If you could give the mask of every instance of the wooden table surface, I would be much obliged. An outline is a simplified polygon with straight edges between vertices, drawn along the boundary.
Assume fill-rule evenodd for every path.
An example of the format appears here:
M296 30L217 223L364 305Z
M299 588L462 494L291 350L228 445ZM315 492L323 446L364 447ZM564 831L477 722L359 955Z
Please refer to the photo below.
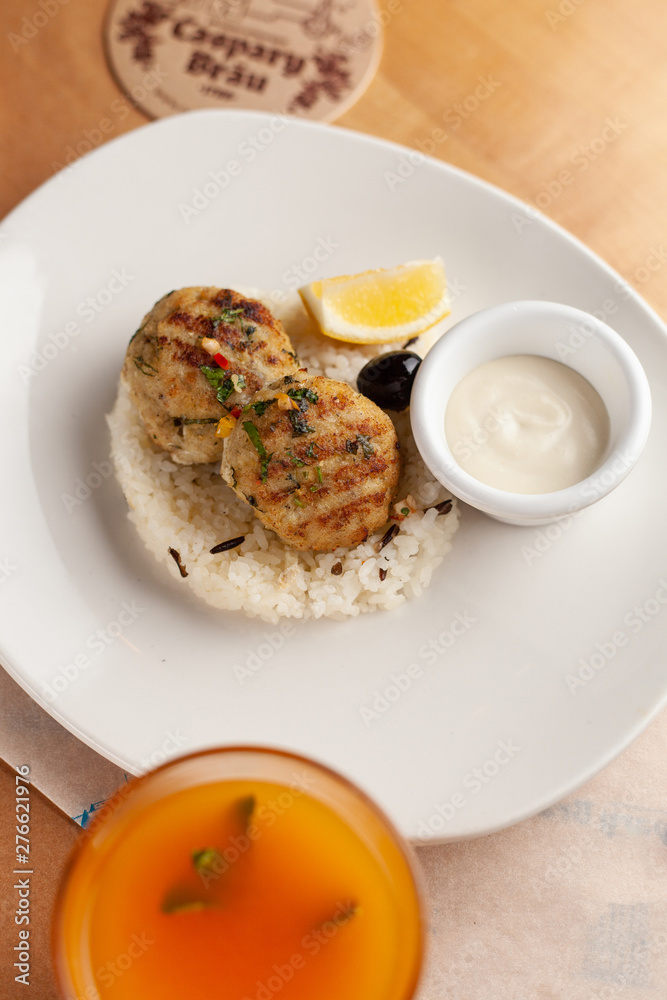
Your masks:
M667 5L661 0L402 0L399 11L388 18L383 57L377 76L359 102L339 120L339 124L419 148L502 187L540 209L576 235L622 274L663 317L667 317L667 234L667 127L664 120L667 103ZM0 10L0 82L1 218L51 175L72 146L103 119L121 92L108 71L102 45L102 26L107 0L52 0L44 7L52 12L27 43L17 45L15 38L41 8L39 0L3 0ZM78 829L57 808L34 794L31 838L37 875L33 887L33 955L31 996L36 1000L50 1000L56 996L48 960L49 914L56 883ZM0 793L3 805L0 835L3 966L10 967L11 942L5 931L11 921L15 895L10 878L13 799L13 774L0 766ZM146 117L133 109L121 120L115 119L110 138L144 124ZM1 998L23 995L20 987L2 972Z

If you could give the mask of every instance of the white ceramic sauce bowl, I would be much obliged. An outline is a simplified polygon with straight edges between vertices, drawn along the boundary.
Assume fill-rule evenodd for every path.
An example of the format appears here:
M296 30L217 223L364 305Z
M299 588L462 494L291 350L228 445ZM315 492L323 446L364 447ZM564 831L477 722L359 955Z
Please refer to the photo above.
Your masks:
M605 497L626 477L638 459L648 436L651 419L651 399L648 381L639 360L623 338L601 320L572 306L542 301L516 301L482 310L459 322L440 338L422 361L413 386L410 407L412 428L417 446L431 473L458 498L500 521L518 525L539 525L574 513ZM566 364L588 380L601 396L610 418L610 437L604 460L590 476L567 488L553 492L534 494L513 493L486 485L463 470L449 448L445 433L445 411L452 391L469 372L488 361L511 355L538 355Z

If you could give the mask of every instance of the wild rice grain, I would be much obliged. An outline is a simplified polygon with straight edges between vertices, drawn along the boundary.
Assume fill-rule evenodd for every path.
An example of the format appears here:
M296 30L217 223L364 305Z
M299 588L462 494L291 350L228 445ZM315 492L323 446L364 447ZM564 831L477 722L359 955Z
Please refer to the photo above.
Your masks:
M180 572L181 578L185 578L189 575L186 568L182 563L180 554L177 550L172 547L168 547L168 551L176 563Z
M241 545L245 540L245 535L239 536L220 543L214 546L209 550L210 554L216 554L233 549Z
M399 534L400 530L399 526L397 524L393 524L385 533L380 541L375 544L375 551L379 553L383 548L387 545Z

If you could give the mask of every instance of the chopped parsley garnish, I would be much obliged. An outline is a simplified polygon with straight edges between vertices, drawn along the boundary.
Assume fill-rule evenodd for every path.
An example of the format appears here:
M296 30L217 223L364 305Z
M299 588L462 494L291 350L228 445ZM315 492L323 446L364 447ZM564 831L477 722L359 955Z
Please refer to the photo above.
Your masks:
M310 442L306 451L306 457L312 458L316 457L314 453L314 448L319 447L316 442Z
M359 910L360 908L356 902L348 901L345 905L338 904L338 908L332 915L329 920L314 927L312 932L317 935L318 932L332 923L338 928L342 926L351 920Z
M357 442L361 446L364 458L368 459L374 452L374 447L368 436L358 433L356 437Z
M294 400L306 400L310 403L316 403L319 398L318 394L310 388L305 387L301 387L296 389L290 389L287 391L287 395Z
M285 353L294 359L294 361L298 363L299 359L296 353L292 351L289 351L283 348L281 352Z
M305 462L295 456L294 455L291 450L287 449L287 455L289 455L292 463L294 466L301 467L305 466Z
M233 323L239 315L243 313L243 308L238 308L234 309L230 308L223 308L220 316L213 318L212 322L214 327L216 327L222 323Z
M347 440L345 446L346 452L353 454L357 454L359 447L361 447L364 458L369 459L374 452L374 447L368 436L358 433L355 440Z
M315 428L309 425L304 414L301 410L292 410L286 412L292 426L292 430L293 436L300 436L305 434L314 432Z
M195 869L199 874L203 871L214 871L221 859L217 851L213 848L206 848L193 852L192 859Z
M296 497L294 497L293 500L294 504L301 508L305 507L304 503Z
M410 513L410 509L407 507L402 507L400 512L407 517Z
M220 316L213 318L211 321L215 330L220 324L232 324L238 321L241 327L242 332L246 337L251 338L256 331L256 326L250 325L244 325L242 318L244 311L243 307L233 308L227 307L222 309Z
M245 421L243 425L245 431L261 457L265 457L267 453L256 426L250 421Z
M199 911L213 905L207 901L195 898L185 891L176 888L167 894L161 905L162 912L166 914L178 914Z
M154 377L158 374L157 369L147 362L140 356L133 359L136 366L141 373L149 377Z
M254 795L248 795L239 799L237 805L238 815L244 832L246 835L249 829L256 806L256 799Z
M320 483L321 485L323 481L321 468L320 466L316 466L316 473L319 484Z
M261 417L269 406L273 403L277 401L275 397L267 400L261 400L248 406L247 409L253 409L257 415Z
M288 410L287 415L292 427L293 436L300 436L308 433L312 433L316 430L308 424L305 416L309 403L316 403L319 397L315 391L309 388L301 386L287 391L287 395L293 400L298 403L298 409ZM285 376L283 383L292 382L295 380L290 376Z
M250 440L256 449L261 459L260 470L261 481L266 483L268 475L268 466L270 461L273 456L267 453L256 426L250 421L245 421L243 426Z
M198 911L209 908L216 908L221 905L220 896L213 892L204 894L186 881L171 887L167 892L161 904L162 912L168 914L178 914ZM230 865L224 864L221 854L213 847L206 847L191 852L191 860L195 871L200 877L205 888L209 890L209 884L224 875ZM256 805L256 798L253 794L240 797L234 804L233 811L234 822L247 837L251 828ZM248 847L241 848L241 854L251 845L248 840ZM210 551L219 551L219 546Z
M242 375L233 375L220 368L203 365L200 369L213 389L216 391L216 398L223 405L233 392L245 388L245 377Z

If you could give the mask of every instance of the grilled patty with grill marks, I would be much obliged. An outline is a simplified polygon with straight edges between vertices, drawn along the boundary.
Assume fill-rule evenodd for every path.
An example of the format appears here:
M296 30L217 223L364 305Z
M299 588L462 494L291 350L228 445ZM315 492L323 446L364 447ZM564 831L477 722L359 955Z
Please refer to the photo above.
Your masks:
M221 473L237 494L251 504L260 520L292 547L303 550L330 551L359 544L386 523L400 472L399 444L392 420L372 402L345 383L319 376L308 376L302 370L272 383L257 393L245 409L226 442Z
M219 461L224 443L215 433L218 420L235 407L242 407L266 384L296 369L298 364L290 341L281 324L261 302L246 298L233 290L207 287L189 287L172 292L160 299L146 316L129 344L122 374L148 433L156 444L170 453L174 461L183 464ZM222 369L201 345L204 338L216 340L228 367Z

